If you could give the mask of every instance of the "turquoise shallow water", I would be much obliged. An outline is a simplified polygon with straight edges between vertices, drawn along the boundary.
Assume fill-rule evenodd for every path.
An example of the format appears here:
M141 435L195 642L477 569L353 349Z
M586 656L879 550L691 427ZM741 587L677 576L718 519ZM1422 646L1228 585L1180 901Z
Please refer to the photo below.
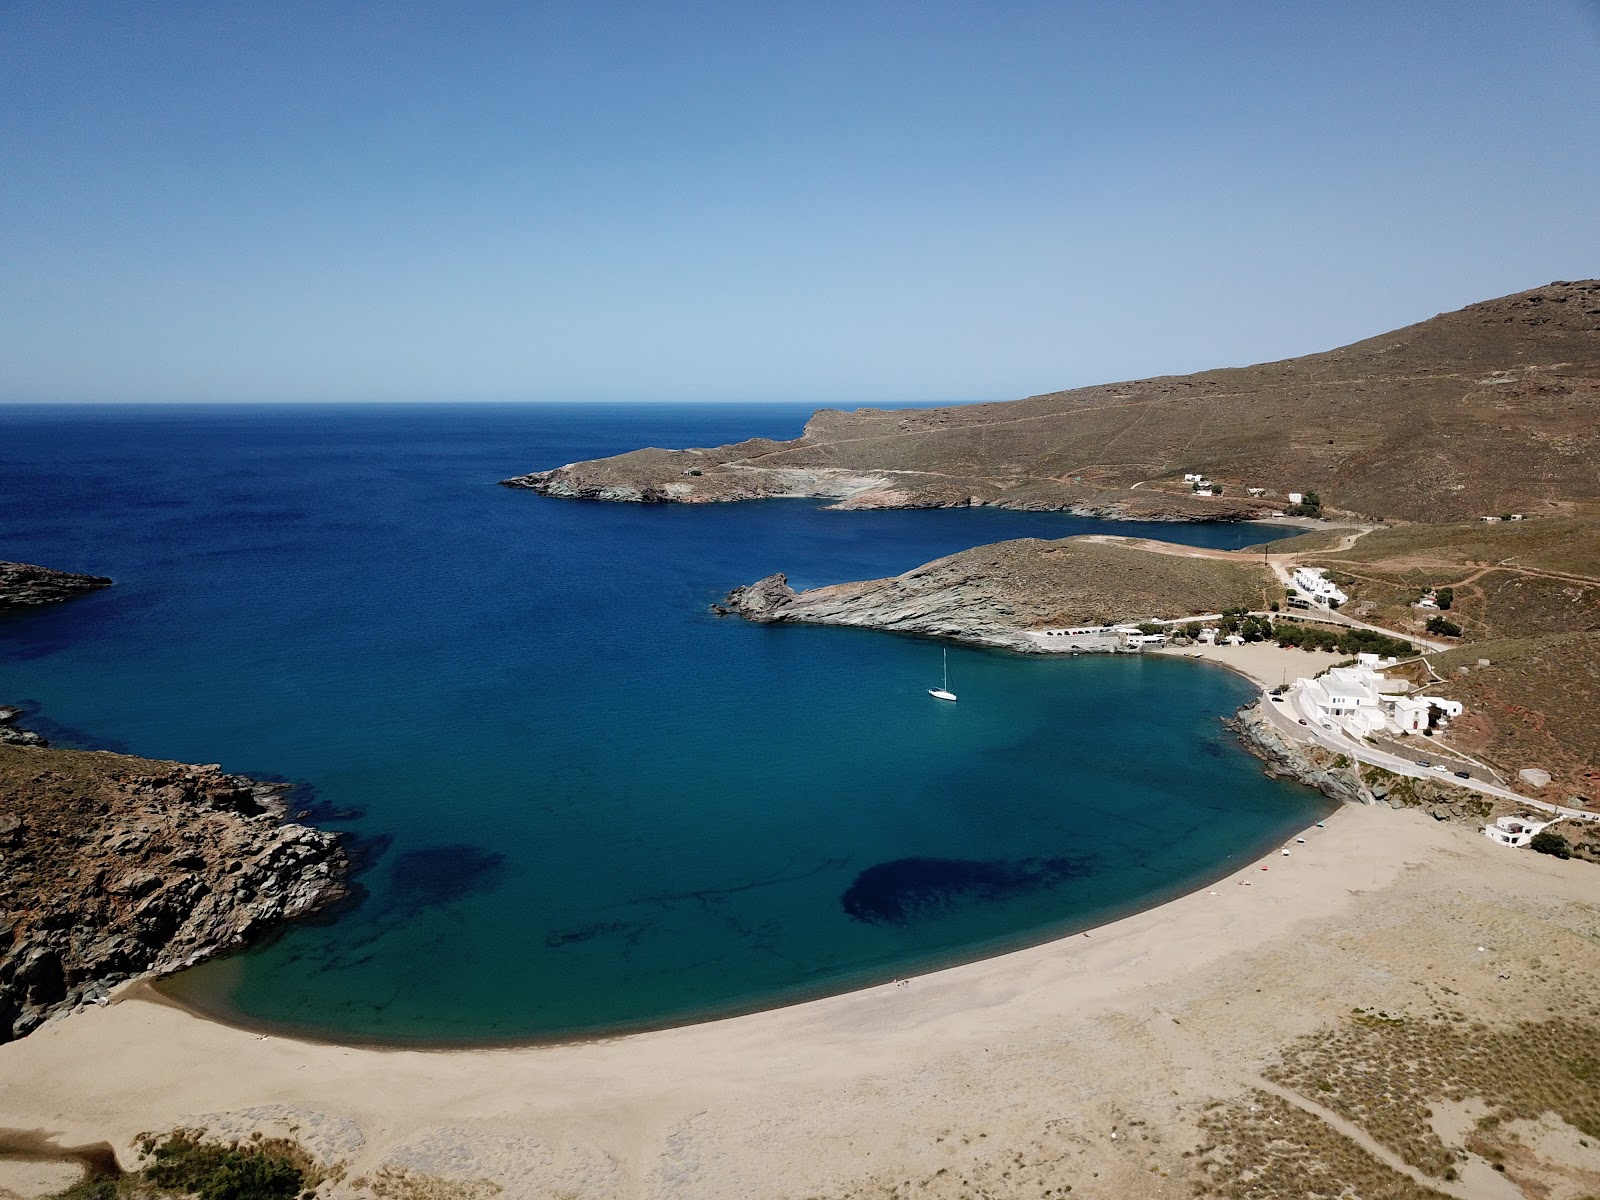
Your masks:
M795 407L335 406L0 408L0 504L10 516L0 556L114 575L117 587L48 612L0 620L0 697L38 704L38 726L66 744L94 744L300 780L320 821L353 834L363 865L359 900L256 951L179 976L173 990L209 1012L339 1038L453 1043L549 1038L671 1023L800 999L1040 940L1181 893L1276 843L1326 810L1309 791L1266 779L1217 721L1249 696L1242 680L1187 662L1088 657L1060 662L957 649L949 657L958 706L929 701L941 657L935 643L851 630L763 627L710 615L707 605L730 586L782 568L801 586L896 572L959 548L1012 536L1063 536L1106 526L1059 515L992 512L830 513L804 501L704 507L602 505L554 501L493 486L509 474L642 445L711 445L754 434L794 436L806 413ZM1161 536L1216 546L1263 540L1260 529L1163 525Z

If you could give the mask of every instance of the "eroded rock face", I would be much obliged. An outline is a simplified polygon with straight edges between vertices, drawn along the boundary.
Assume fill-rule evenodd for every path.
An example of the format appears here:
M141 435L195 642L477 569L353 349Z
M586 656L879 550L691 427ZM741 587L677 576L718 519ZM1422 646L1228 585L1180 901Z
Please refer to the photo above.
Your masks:
M10 608L32 607L54 603L111 585L113 581L109 578L66 572L29 564L0 561L0 611Z
M1348 759L1316 744L1299 744L1285 737L1261 712L1261 702L1257 701L1239 711L1229 724L1239 736L1246 749L1265 762L1268 776L1290 778L1316 789L1332 799L1346 803L1364 803L1367 797L1355 765Z
M48 749L41 745L0 744L0 1043L24 1035L52 1016L103 996L109 986L130 978L159 975L243 946L282 921L293 919L345 894L348 863L337 835L283 820L285 787L224 773L217 766L195 766L107 753Z

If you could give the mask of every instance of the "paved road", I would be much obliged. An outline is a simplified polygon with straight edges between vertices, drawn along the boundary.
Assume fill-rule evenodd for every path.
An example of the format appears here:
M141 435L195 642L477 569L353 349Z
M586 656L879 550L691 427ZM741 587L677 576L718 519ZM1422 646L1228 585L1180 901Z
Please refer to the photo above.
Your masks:
M1374 748L1353 738L1337 727L1331 730L1321 727L1311 713L1301 710L1297 702L1300 693L1292 692L1275 701L1264 691L1262 703L1275 727L1295 742L1315 742L1334 752L1345 754L1361 762L1381 767L1396 774L1442 782L1554 814L1590 821L1600 821L1600 813L1563 807L1527 797L1511 790L1474 779L1462 779L1451 774L1421 767L1409 760ZM1308 722L1304 726L1298 722L1302 717Z

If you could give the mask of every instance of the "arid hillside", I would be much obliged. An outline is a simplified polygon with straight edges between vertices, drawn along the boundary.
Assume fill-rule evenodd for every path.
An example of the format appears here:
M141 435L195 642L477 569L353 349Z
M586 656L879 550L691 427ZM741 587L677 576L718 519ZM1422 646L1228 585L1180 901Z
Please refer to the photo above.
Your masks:
M1429 526L1410 525L1372 530L1348 548L1318 552L1306 538L1274 544L1314 565L1325 567L1351 597L1350 613L1410 634L1423 634L1429 618L1442 616L1461 628L1462 639L1515 638L1600 629L1600 514L1580 513L1568 517ZM1443 610L1416 605L1430 590Z
M1029 630L1207 613L1235 607L1259 608L1282 593L1270 571L1254 558L1218 554L1202 557L1080 537L1056 540L1018 539L974 548L923 565L896 577L835 585L794 593L783 576L774 576L731 593L726 609L757 621L858 626L1032 650L1021 634Z
M1287 492L1317 492L1325 507L1369 517L1438 522L1511 511L1552 515L1575 503L1600 501L1600 281L1560 282L1473 306L1329 352L1257 366L1096 386L1002 403L924 410L818 411L794 442L756 440L705 450L644 450L505 480L553 496L645 502L707 502L789 495L833 497L845 507L930 507L980 504L1178 519L1230 518L1285 507ZM1222 488L1220 495L1194 495L1183 474L1200 473Z

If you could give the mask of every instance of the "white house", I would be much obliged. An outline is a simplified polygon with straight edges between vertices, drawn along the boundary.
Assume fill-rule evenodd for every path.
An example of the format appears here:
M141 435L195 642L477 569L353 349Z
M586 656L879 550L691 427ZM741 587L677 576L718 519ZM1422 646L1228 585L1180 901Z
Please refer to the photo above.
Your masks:
M1404 681L1387 679L1374 668L1383 662L1374 655L1363 655L1355 667L1333 668L1314 679L1298 679L1294 687L1295 701L1303 713L1321 725L1336 724L1358 738L1382 732L1420 734L1437 721L1430 710L1438 709L1441 718L1454 719L1465 710L1461 703L1432 696L1406 696L1395 694L1405 689Z
M1197 483L1204 477L1201 474L1195 473L1185 473L1184 478L1184 482Z
M1291 505L1298 505L1303 503L1304 497L1302 493L1298 492L1289 492L1288 499Z
M1323 569L1302 566L1295 569L1292 578L1297 591L1322 607L1345 603L1348 597L1342 590L1326 578Z
M1264 495L1267 489L1263 487L1247 487L1247 493L1252 496L1258 497Z
M1498 844L1516 847L1527 846L1534 836L1554 821L1536 821L1524 814L1513 816L1502 816L1484 829L1485 836Z

